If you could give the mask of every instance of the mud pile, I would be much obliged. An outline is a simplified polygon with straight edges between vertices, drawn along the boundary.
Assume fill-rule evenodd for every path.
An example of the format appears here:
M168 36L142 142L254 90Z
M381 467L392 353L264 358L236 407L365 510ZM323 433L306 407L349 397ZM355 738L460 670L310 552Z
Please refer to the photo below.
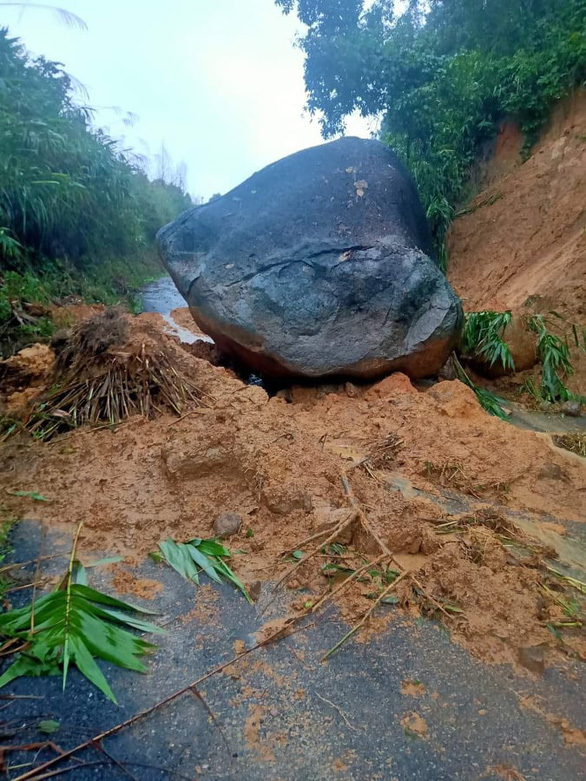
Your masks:
M585 522L586 463L579 457L554 447L549 437L521 431L484 413L471 390L457 382L443 382L421 391L400 373L371 386L341 385L290 389L271 398L260 388L244 384L230 372L191 355L163 331L163 324L151 315L137 317L131 324L134 339L146 334L175 355L177 370L201 389L203 406L190 406L179 416L166 413L151 420L136 416L111 430L82 428L44 443L12 439L2 447L0 485L6 510L70 535L82 521L81 551L123 554L127 564L137 563L167 537L180 540L213 536L213 521L221 512L235 512L242 518L241 532L228 543L234 551L233 568L254 594L268 595L268 584L285 575L297 615L309 609L351 573L365 569L336 599L346 619L356 621L370 608L393 572L402 576L392 593L401 604L378 608L373 625L390 620L401 608L413 616L424 614L441 619L459 640L481 659L524 663L525 654L545 660L585 654L579 630L565 629L563 643L551 631L564 620L562 584L542 567L543 556L560 556L560 564L580 567L579 551L564 538L569 524ZM5 492L35 490L51 501L38 503ZM316 553L305 563L287 555L299 550Z

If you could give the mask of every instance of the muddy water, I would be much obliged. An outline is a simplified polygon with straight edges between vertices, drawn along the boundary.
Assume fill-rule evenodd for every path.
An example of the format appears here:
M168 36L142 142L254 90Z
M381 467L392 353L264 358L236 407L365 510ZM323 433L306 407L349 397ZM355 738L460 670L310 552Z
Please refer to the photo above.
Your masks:
M164 276L147 285L144 289L142 295L142 303L144 312L153 312L161 314L170 326L170 331L179 337L183 342L190 343L197 341L207 341L213 343L212 339L206 336L197 336L175 322L171 314L172 310L186 306L185 300L178 291L170 276Z

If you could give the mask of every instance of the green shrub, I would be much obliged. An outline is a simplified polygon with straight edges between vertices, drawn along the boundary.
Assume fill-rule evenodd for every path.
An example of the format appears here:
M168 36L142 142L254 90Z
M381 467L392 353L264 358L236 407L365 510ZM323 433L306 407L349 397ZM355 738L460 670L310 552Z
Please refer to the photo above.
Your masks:
M37 338L48 337L52 327L49 317L31 319L22 308L25 303L47 304L72 296L91 302L117 303L122 300L136 307L136 293L145 282L163 273L154 248L155 234L160 227L188 208L192 201L180 186L162 180L150 181L134 157L91 123L92 109L75 103L72 81L59 64L30 56L22 44L0 27L0 352L4 354Z
M501 313L490 311L469 313L465 315L465 325L463 331L461 349L465 356L474 357L487 361L491 367L496 363L506 370L514 371L515 367L513 357L507 344L503 339L507 326L512 322L512 315L510 311Z
M306 55L305 72L309 111L319 116L325 137L343 130L345 118L355 111L365 116L382 116L382 139L400 155L416 179L436 240L439 259L446 264L445 237L455 210L465 195L471 168L486 141L495 137L500 122L508 116L518 120L526 136L526 153L534 142L555 101L586 80L586 3L582 0L525 0L516 3L509 0L409 0L407 11L400 16L389 0L274 0L287 13L295 11L307 28L300 44Z

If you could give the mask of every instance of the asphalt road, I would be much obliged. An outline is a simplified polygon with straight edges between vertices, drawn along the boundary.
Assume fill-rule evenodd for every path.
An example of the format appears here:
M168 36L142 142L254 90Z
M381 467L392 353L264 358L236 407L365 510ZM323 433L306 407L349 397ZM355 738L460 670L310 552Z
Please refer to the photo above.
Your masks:
M148 781L171 778L253 781L268 779L441 781L484 779L579 781L586 778L586 746L567 745L560 727L520 702L529 693L545 712L565 718L575 727L586 728L586 667L577 665L547 670L541 679L517 674L507 666L486 666L451 641L444 628L427 621L407 621L398 615L382 633L365 642L349 641L325 665L320 659L347 631L333 608L305 630L252 653L227 670L207 680L199 689L207 705L189 693L124 729L103 743L109 757L94 747L53 767L75 780L132 778ZM73 669L64 693L60 678L21 679L3 689L2 696L31 695L39 699L6 699L2 704L3 745L22 745L48 740L39 731L39 721L58 720L60 729L49 738L65 751L149 707L234 656L235 648L252 647L258 628L287 608L277 601L263 617L259 613L269 597L266 585L257 604L250 607L231 586L195 588L173 571L147 559L134 574L158 580L164 585L154 600L142 602L160 612L156 619L167 630L149 664L149 674L141 675L102 665L121 705L113 705ZM34 522L22 522L15 532L15 561L25 561L49 550L67 549L70 541L42 535ZM54 749L4 751L5 777L13 779L55 754ZM94 586L110 589L107 571L91 570ZM59 572L65 566L63 561L47 561L43 572Z

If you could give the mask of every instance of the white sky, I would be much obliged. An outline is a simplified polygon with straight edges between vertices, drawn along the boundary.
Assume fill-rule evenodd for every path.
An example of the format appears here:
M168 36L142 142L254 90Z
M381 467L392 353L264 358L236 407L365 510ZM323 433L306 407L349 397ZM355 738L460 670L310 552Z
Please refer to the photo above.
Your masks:
M284 17L270 0L78 0L54 0L58 4L83 18L89 27L86 32L64 26L49 12L31 8L23 12L0 5L0 25L6 25L33 52L61 62L89 91L91 105L99 107L95 122L138 152L153 158L164 143L175 163L186 162L188 171L188 188L193 195L207 198L217 192L226 192L259 169L278 158L321 141L318 124L304 115L303 56L293 45L298 26L294 17ZM361 118L351 118L347 133L368 137L370 127ZM118 107L139 117L132 128L126 127L120 114L107 107Z

